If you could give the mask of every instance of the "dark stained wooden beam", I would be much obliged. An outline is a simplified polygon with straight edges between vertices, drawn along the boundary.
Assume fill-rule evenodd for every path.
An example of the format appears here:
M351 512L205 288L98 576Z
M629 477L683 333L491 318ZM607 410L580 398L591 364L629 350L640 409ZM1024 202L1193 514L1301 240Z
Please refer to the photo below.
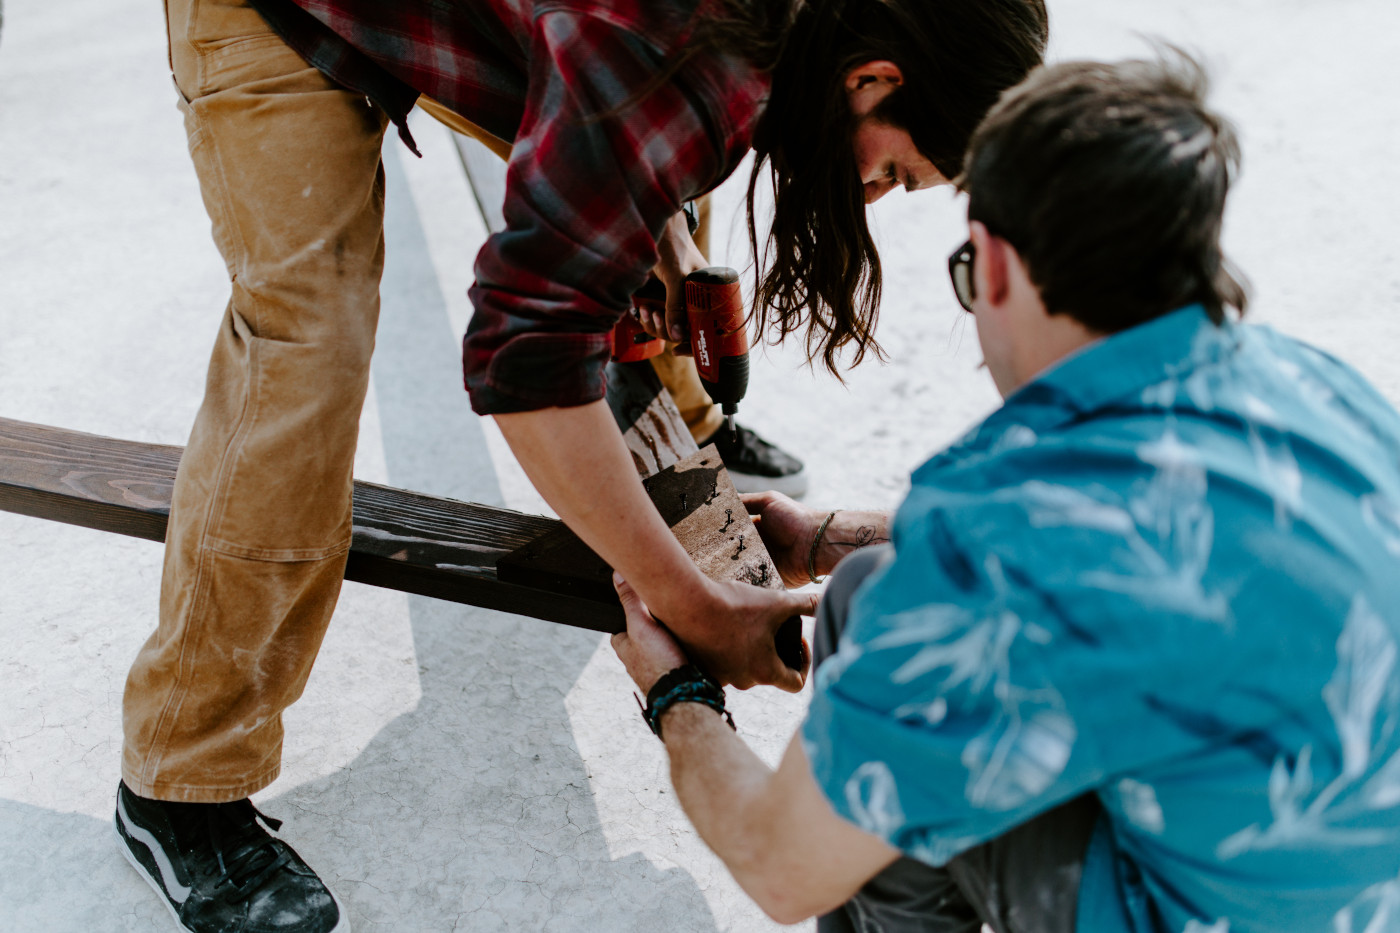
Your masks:
M356 481L354 492L354 533L345 579L605 632L619 631L623 622L620 606L499 581L495 562L502 556L563 526L556 520ZM156 541L164 540L176 467L182 450L178 447L126 441L0 418L0 510Z
M607 389L606 400L623 435L624 442L640 475L644 477L651 476L698 452L698 447L668 391L663 387L655 370L649 361L628 363L609 363L607 367Z
M773 589L783 588L778 572L714 445L709 445L642 480L657 512L704 574L716 581L736 581ZM501 580L608 605L617 604L609 565L568 528L562 525L497 559L497 571ZM793 669L805 669L807 657L801 634L801 619L793 616L777 632L776 646L779 657Z

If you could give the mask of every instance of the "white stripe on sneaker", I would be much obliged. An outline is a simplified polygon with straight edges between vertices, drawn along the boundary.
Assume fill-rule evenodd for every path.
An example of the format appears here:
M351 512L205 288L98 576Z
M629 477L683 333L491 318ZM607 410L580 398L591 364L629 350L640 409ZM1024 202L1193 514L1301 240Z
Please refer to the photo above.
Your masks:
M164 889L170 899L182 905L192 892L190 887L180 884L172 864L156 838L147 830L134 824L127 812L120 793L117 800L117 813L125 832L148 847L156 863Z

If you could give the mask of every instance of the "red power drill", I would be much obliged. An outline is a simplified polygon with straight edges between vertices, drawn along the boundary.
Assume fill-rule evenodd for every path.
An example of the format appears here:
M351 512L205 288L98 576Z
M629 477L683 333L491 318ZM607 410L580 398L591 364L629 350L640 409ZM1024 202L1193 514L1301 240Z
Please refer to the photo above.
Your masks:
M702 384L713 402L720 405L732 435L734 431L733 417L747 390L749 374L749 343L739 274L731 268L715 266L691 272L685 279L685 301L690 332L689 347L694 356ZM665 312L665 287L653 277L633 297L634 310L623 316L613 331L613 359L622 363L648 359L662 352L664 343L642 331L635 308L645 307Z
M749 344L742 293L738 273L731 268L714 266L692 272L685 280L685 296L692 350L702 383L712 401L721 406L731 435L735 434L734 415L747 390L749 377Z

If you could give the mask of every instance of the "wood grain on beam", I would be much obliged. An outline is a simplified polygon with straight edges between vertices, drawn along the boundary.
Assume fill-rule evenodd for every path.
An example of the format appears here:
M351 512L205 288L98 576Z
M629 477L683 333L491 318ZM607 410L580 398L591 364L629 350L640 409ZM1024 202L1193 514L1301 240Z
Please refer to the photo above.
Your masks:
M607 379L606 400L622 433L634 465L642 477L651 476L698 452L698 447L668 391L662 386L659 376L649 361L628 363L609 363L606 372Z
M354 533L345 579L606 632L621 629L621 607L498 581L495 566L499 557L562 526L556 520L356 481L354 492ZM182 448L114 439L0 418L0 510L156 541L164 540L175 473Z

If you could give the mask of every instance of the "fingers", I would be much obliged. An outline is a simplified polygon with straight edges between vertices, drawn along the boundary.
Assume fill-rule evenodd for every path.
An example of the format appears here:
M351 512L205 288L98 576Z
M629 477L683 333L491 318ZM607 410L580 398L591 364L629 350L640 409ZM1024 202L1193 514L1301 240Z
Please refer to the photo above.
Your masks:
M667 339L666 332L665 315L661 310L648 307L637 307L637 318L643 330L650 335L662 339Z
M771 683L775 687L789 693L799 693L805 685L808 665L804 665L800 671L780 664Z
M673 303L668 296L665 320L667 331L667 339L677 343L686 343L689 339L689 323L685 305L683 300Z
M776 616L775 629L779 626L786 623L789 616L814 616L821 599L821 593L806 593L790 591L782 591L783 598L783 614Z
M740 497L748 513L752 516L760 515L771 503L778 494L771 491L765 491L756 493L741 493Z
M652 631L660 629L637 593L620 575L614 572L613 583L623 607L626 619L626 630L625 635L630 637L633 643L642 645L644 649L653 638Z
M626 614L626 632L614 634L611 639L612 646L640 689L647 692L664 673L686 663L686 656L670 633L652 618L637 592L615 572L612 579Z
M627 633L625 632L614 633L610 639L610 643L614 651L621 660L626 664L630 650L630 641Z
M761 681L788 692L795 693L803 690L811 663L811 653L806 641L802 638L800 621L795 616L789 621L797 624L790 626L786 625L778 632L771 652L763 669L759 674Z
M803 640L801 617L794 615L784 622L776 631L774 637L774 646L778 658L787 668L798 671L805 671L811 657Z
M625 611L629 616L635 613L646 612L639 596L629 583L622 578L620 574L613 572L612 581L621 601Z
M677 355L691 355L689 324L684 298L684 287L682 283L673 290L668 288L665 313L664 332L666 339L676 344L671 351Z

